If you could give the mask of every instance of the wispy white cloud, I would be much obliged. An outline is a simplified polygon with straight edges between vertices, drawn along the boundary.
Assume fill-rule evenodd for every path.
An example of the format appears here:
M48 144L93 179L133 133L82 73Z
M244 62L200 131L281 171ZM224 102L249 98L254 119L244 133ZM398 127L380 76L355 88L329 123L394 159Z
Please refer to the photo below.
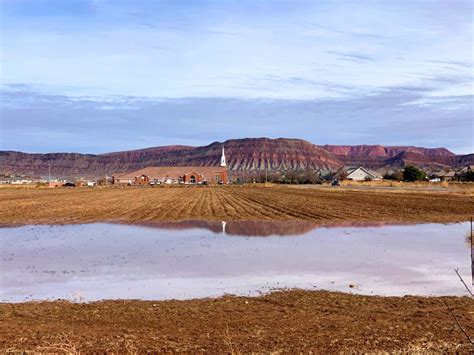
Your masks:
M86 93L170 97L195 96L211 97L230 96L238 97L315 98L328 96L325 88L315 88L314 82L328 82L341 87L352 86L366 88L423 83L427 76L455 70L472 78L472 17L465 13L473 6L467 1L455 1L448 5L442 2L397 2L365 3L361 2L265 1L72 1L67 7L62 1L23 1L6 1L5 8L3 52L4 82L24 82L61 87L74 86L69 92ZM275 85L267 80L270 76L305 79L308 84L288 87ZM333 90L331 96L347 94Z

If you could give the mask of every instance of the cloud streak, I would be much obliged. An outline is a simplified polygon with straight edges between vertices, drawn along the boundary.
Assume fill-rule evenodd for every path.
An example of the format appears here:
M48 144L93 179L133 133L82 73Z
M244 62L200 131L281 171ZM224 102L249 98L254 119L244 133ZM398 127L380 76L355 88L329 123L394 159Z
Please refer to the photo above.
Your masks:
M350 52L329 51L327 51L327 53L336 55L339 59L344 60L346 60L358 62L375 62L374 58L368 55L358 53Z
M373 95L348 99L284 100L220 98L202 98L154 99L138 97L70 97L62 95L50 95L22 90L2 92L6 104L2 108L3 125L2 136L2 149L36 151L75 151L93 153L171 144L204 145L212 141L233 138L266 136L271 137L299 137L318 144L367 144L444 146L456 152L472 152L472 96L461 96L423 102L424 90L392 87ZM445 109L453 105L453 110Z

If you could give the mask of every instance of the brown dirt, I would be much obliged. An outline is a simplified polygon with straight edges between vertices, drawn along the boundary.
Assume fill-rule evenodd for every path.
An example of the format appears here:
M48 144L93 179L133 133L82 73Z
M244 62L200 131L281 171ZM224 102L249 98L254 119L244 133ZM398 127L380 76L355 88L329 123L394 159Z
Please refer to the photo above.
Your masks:
M129 188L17 189L0 188L0 225L97 222L101 221L130 222L141 222L187 220L306 220L318 223L356 222L452 222L468 220L474 213L474 198L470 192L457 192L385 190L355 190L340 188L301 189L283 186L226 186L220 187Z
M474 350L446 307L447 303L468 335L474 338L474 300L467 297L424 298L418 297L389 298L361 296L321 291L299 291L295 290L274 293L256 298L236 297L182 301L105 301L86 304L63 302L52 302L13 304L0 304L0 348L4 351L36 351L101 352L108 351L128 353L159 351L253 352L276 352L315 351L319 353L347 351L357 352L438 350L468 352Z
M183 301L107 301L82 304L63 302L35 302L19 304L0 304L0 351L85 352L207 351L212 352L311 351L322 352L355 351L396 351L443 350L469 352L471 348L443 301L447 302L468 334L474 339L474 300L464 297L425 298L421 297L371 297L321 291L295 291L276 292L259 298L232 297ZM143 222L182 220L307 220L319 223L362 222L445 222L464 221L474 214L474 199L470 192L397 191L336 189L300 189L283 186L226 186L201 188L154 188L0 189L0 226L39 223L75 223L104 221Z

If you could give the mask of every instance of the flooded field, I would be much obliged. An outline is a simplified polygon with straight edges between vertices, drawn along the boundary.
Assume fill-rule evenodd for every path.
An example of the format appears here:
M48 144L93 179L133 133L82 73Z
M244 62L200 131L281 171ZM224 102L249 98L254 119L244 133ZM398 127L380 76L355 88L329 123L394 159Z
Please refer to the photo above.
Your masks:
M0 300L11 302L63 299L82 301L105 299L183 299L220 296L224 294L255 295L277 288L323 289L377 295L466 295L466 290L453 270L457 268L467 284L471 285L471 262L468 238L469 224L370 225L326 227L319 227L309 222L190 222L155 223L150 225L97 224L10 227L0 229L0 259L1 281Z

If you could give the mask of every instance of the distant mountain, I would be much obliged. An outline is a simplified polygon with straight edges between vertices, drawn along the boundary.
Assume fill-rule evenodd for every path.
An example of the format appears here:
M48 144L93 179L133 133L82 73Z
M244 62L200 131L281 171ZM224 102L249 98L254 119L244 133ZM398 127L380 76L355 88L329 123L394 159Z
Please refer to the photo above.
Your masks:
M10 151L0 151L0 173L16 173L28 175L43 176L48 175L48 169L51 165L51 174L55 177L96 177L119 172L131 171L150 166L211 166L219 164L222 146L225 148L229 169L235 171L239 170L256 171L260 170L319 169L334 170L344 165L358 165L379 169L399 168L411 164L430 169L438 169L444 167L459 167L474 163L474 154L464 155L457 155L444 148L432 148L372 145L342 146L329 145L319 146L303 140L282 138L277 139L261 138L246 138L216 142L200 147L183 146L175 145L95 155L91 154L66 153L33 154Z
M445 148L428 148L409 146L393 146L371 145L357 145L353 146L341 145L323 145L322 148L337 156L346 156L387 157L392 157L404 152L408 152L420 154L426 156L430 156L434 157L441 156L455 156L455 154Z
M160 154L174 152L183 151L187 151L195 148L191 146L175 145L171 145L169 146L152 147L148 148L140 149L126 151L114 152L109 153L101 154L101 156L110 157L115 157L121 159L143 159L148 157L152 157Z
M473 159L463 155L457 155L445 148L429 148L410 146L393 146L371 145L358 145L354 146L338 145L323 145L322 148L332 153L338 159L346 165L359 165L374 168L400 168L409 165L416 165L423 168L436 169L446 167L457 167L467 165Z
M336 168L342 165L340 161L327 151L309 142L298 139L291 139L281 138L277 139L261 138L247 138L241 139L229 140L223 143L215 142L208 146L195 148L192 156L190 155L187 163L193 165L218 165L220 158L222 145L224 146L228 157L228 165L231 170L263 170L267 168L274 170L301 169L312 168L312 169L323 168L327 169Z

